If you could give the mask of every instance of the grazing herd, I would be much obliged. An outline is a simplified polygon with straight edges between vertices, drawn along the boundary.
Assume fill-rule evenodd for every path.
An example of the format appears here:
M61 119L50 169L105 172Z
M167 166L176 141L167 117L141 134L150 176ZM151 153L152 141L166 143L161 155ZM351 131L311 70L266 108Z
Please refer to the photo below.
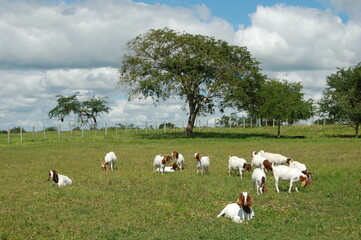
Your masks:
M251 164L247 163L246 159L235 156L229 156L228 165L228 177L233 171L236 175L238 171L241 179L245 170L252 173L251 179L255 192L259 195L267 193L266 182L267 177L265 172L272 171L274 179L276 192L279 193L279 188L278 186L279 180L289 181L290 185L288 191L290 194L294 183L301 182L301 186L304 187L312 183L312 175L308 170L304 164L293 160L280 154L270 153L262 150L257 152L253 150ZM223 209L217 217L225 216L231 218L235 222L239 223L249 220L255 216L254 212L252 208L252 200L250 196L247 192L241 192L238 197L237 202L229 204ZM185 160L182 154L178 153L177 151L173 151L170 155L156 155L153 164L153 170L162 174L168 172L174 172L178 170L184 170L184 166ZM208 174L210 165L210 160L209 156L201 156L200 153L195 153L194 156L196 160L196 173L201 175ZM72 180L67 176L58 174L57 170L50 170L48 174L48 181L51 179L55 182L51 185L63 186L72 184ZM113 171L117 158L114 152L110 152L105 155L104 161L100 163L103 170L109 170ZM295 191L298 192L297 186L295 186ZM171 163L173 157L175 161ZM252 167L256 168L252 172Z

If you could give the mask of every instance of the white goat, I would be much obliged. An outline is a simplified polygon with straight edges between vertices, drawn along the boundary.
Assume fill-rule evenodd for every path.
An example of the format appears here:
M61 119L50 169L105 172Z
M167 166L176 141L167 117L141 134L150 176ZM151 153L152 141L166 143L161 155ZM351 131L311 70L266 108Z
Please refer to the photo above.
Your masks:
M72 180L68 177L67 176L58 174L56 170L50 170L48 174L48 182L51 178L54 182L53 184L55 184L59 186L71 185L72 184Z
M101 162L101 168L102 166L103 170L108 170L109 168L109 164L110 166L111 171L113 171L115 163L115 162L117 159L117 158L114 152L110 152L106 154L103 162Z
M243 221L247 221L254 217L254 212L252 208L251 209L252 204L252 200L247 192L242 192L239 196L237 202L238 203L232 203L227 205L220 213L217 217L225 216L231 218L234 222L238 223L242 223Z
M251 163L251 166L259 167L263 170L264 169L272 170L272 165L268 160L267 158L261 156L254 151L253 152L252 154L253 156Z
M185 160L182 154L178 153L177 151L173 151L171 155L174 157L176 162L182 171L184 168L184 164Z
M260 168L255 168L252 174L252 181L256 190L258 195L262 194L265 192L267 192L267 189L265 185L266 179L266 175L264 171Z
M232 170L236 171L238 170L240 174L241 179L242 177L242 172L245 170L249 172L251 172L251 164L247 163L247 162L245 159L237 157L238 156L229 156L228 167L228 175L230 176L231 169Z
M199 153L195 153L195 155L194 155L197 161L196 164L197 172L197 176L199 171L200 171L202 176L204 173L208 173L210 162L210 160L208 156L203 156L201 157Z
M289 160L289 167L298 169L299 170L304 174L312 181L312 176L311 172L308 171L305 164L299 163L301 162L291 160L290 162Z
M291 159L280 154L271 153L269 152L265 152L262 150L260 151L256 154L266 158L270 162L277 166L278 165L284 164L288 163Z
M287 166L283 165L279 165L281 166L273 166L273 176L274 174L276 192L279 193L279 190L278 185L279 179L283 180L290 181L290 186L288 192L290 193L294 182L295 182L301 181L302 182L301 186L304 187L310 184L311 180L303 173L299 170L295 168L291 168ZM296 185L295 189L298 193L298 189Z
M171 163L170 162L171 157L168 155L164 156L160 155L156 155L158 156L155 156L153 166L154 171L158 171L155 169L158 167L160 172L162 173L165 172L165 168L167 163Z

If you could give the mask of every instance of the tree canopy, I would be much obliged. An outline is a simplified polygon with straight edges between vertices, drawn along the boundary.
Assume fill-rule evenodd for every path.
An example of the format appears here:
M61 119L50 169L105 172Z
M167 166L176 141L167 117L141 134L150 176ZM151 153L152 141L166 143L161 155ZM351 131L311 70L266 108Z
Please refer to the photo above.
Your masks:
M320 102L320 111L324 114L328 115L329 118L335 121L341 122L349 124L355 128L355 136L358 137L359 126L361 122L361 62L356 65L352 67L339 69L336 73L334 73L327 77L326 87L323 93L323 97Z
M95 130L97 123L97 119L100 115L104 113L108 113L110 109L107 105L105 98L93 96L89 97L83 101L78 101L78 92L68 97L65 97L61 95L57 95L57 106L50 110L48 114L49 118L57 118L63 122L65 117L71 116L72 114L76 116L78 121L82 126L87 125L92 126Z
M313 99L304 100L304 95L301 91L303 87L300 83L292 83L285 80L281 81L274 79L268 79L264 84L261 89L260 94L262 96L260 105L258 107L258 117L262 118L271 119L275 119L277 123L278 127L278 137L280 137L280 129L282 122L288 121L289 122L294 122L300 120L305 120L310 118L313 114Z
M156 104L160 100L166 100L172 97L177 97L185 101L189 116L185 135L191 136L196 118L199 114L214 113L216 106L223 108L237 96L239 106L246 108L253 98L254 88L258 86L258 82L263 80L257 61L252 58L246 47L230 46L227 42L202 35L195 35L187 33L178 33L165 27L164 29L152 30L136 37L127 43L128 52L123 58L118 85L126 89L130 100L134 98L152 98Z

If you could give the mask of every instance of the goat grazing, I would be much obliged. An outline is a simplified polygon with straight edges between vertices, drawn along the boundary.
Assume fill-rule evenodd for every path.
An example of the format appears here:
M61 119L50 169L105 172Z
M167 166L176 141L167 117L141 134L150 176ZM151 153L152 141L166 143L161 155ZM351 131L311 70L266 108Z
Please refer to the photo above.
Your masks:
M230 177L231 170L237 171L238 170L240 174L241 179L242 177L242 172L245 170L249 172L251 172L251 164L247 163L247 162L245 159L237 157L238 156L229 156L228 167L228 174Z
M254 212L252 208L251 209L252 204L252 200L250 196L247 192L242 192L239 196L236 203L232 203L227 205L221 212L217 217L225 216L231 218L234 222L238 223L242 223L243 221L247 221L254 217Z
M109 164L110 166L111 171L113 171L115 163L115 162L117 159L117 158L114 152L110 152L106 154L104 160L101 164L101 166L103 170L108 170L109 168Z
M262 150L261 150L256 154L266 158L270 162L274 164L275 166L288 163L291 159L280 154L271 153L269 152L265 152Z
M311 172L308 171L305 164L299 163L301 162L291 160L291 161L287 162L289 163L289 167L298 169L299 170L304 174L312 181L312 176Z
M173 151L171 155L174 157L176 162L181 170L185 169L184 168L184 164L185 160L182 154L178 153L177 151Z
M164 171L165 173L165 168L167 163L170 163L171 157L172 156L166 155L167 156L158 155L156 156L155 156L153 165L154 171L158 171L156 170L157 166L159 168L159 172L163 173Z
M267 192L267 189L265 185L266 179L266 175L264 171L260 168L255 168L252 174L252 181L256 190L258 195L262 194L265 192Z
M56 170L50 170L48 174L48 182L51 178L54 182L53 185L57 184L60 188L60 186L70 185L72 184L72 180L68 177L67 176L58 174Z
M253 151L252 155L253 155L252 161L251 162L251 166L260 167L262 169L267 169L272 171L272 165L268 159L259 155L257 152Z
M311 183L311 181L307 176L307 175L303 173L299 170L298 169L289 167L284 165L279 165L281 166L273 166L273 176L274 174L276 192L279 193L279 190L278 185L279 179L283 180L290 181L290 186L288 191L290 194L293 184L294 183L300 181L302 182L301 187L305 187ZM296 185L295 189L298 193L298 189Z
M199 171L200 171L202 176L204 173L208 173L210 162L210 160L208 156L203 156L201 157L199 153L195 153L195 155L194 155L197 161L196 164L197 172L197 176Z

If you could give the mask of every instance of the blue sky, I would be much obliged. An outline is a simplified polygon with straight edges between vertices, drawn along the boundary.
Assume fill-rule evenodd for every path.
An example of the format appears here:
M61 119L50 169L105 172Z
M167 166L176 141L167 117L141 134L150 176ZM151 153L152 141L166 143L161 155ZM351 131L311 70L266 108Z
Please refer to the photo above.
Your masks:
M20 126L26 129L41 129L45 126L56 126L61 123L55 119L48 119L48 112L56 105L57 95L68 96L78 92L84 97L95 95L108 98L111 112L99 120L101 126L128 122L142 127L146 122L153 125L157 122L169 121L179 125L187 120L187 114L182 109L184 102L174 99L161 103L155 107L150 99L128 102L124 89L117 88L118 71L126 48L126 42L150 29L167 27L178 31L205 35L224 40L233 45L245 46L261 64L262 72L271 78L283 79L293 82L300 82L304 88L305 98L321 99L326 82L326 77L336 71L338 67L347 67L361 63L361 37L361 0L313 0L284 1L264 0L260 1L246 0L196 0L190 1L166 0L56 0L52 1L36 0L0 0L0 102L0 130ZM221 114L200 117L203 122L207 119L211 122ZM76 120L70 117L67 122Z
M211 9L213 16L220 17L230 22L236 27L241 24L245 26L250 26L250 21L249 14L250 14L256 11L257 5L272 6L276 4L283 3L287 5L299 6L309 8L315 8L325 10L323 9L329 8L334 10L334 7L325 1L319 0L279 0L281 1L273 0L259 0L255 1L251 0L182 0L136 0L136 2L143 2L149 4L161 4L168 5L176 7L181 7L190 8L195 5L200 4L204 4ZM341 12L336 13L344 20L347 20L347 16Z

